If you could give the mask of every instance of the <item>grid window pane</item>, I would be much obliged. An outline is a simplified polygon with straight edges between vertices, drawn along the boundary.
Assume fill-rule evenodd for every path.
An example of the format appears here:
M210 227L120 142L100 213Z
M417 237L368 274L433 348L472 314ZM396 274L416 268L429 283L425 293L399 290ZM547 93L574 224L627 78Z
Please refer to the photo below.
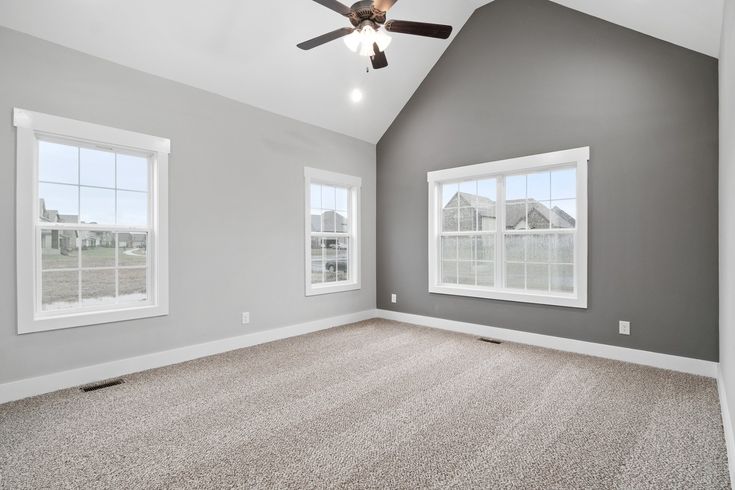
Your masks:
M46 141L39 141L38 152L39 176L39 180L43 182L48 182L72 184L79 184L79 156L77 147L68 145L53 143Z
M79 271L75 270L74 271L46 272L42 272L42 310L49 311L73 308L79 306Z
M311 282L314 284L318 284L323 282L323 275L324 269L322 245L322 241L317 238L311 238Z
M327 210L322 213L322 231L332 233L336 231L336 215L335 211L331 210Z
M473 252L474 239L470 236L462 236L458 238L458 256L459 260L467 261L471 261L474 257Z
M39 183L39 197L40 201L39 210L41 222L56 223L78 223L79 205L79 187L70 185L59 184Z
M80 222L91 224L115 224L115 190L89 187L80 187Z
M506 201L519 200L524 200L526 197L526 175L514 175L506 177Z
M496 179L484 179L477 182L478 190L478 205L494 204L497 200L497 183Z
M505 284L507 288L518 289L525 289L525 265L522 263L507 263L505 267Z
M527 197L529 200L542 201L548 201L551 199L550 192L550 172L546 171L547 172L542 172L530 174L527 177Z
M505 261L525 261L525 251L526 235L505 235Z
M42 230L41 235L41 264L43 270L75 268L79 267L79 259L77 241L77 232L66 230Z
M530 229L549 229L551 217L550 206L550 201L539 202L532 199L529 199L527 203L527 227Z
M555 292L570 293L574 292L574 265L551 264L550 269L550 283L551 291Z
M495 283L495 277L494 262L476 262L477 285L480 286L493 287Z
M446 184L442 185L442 207L446 209L447 208L454 208L459 207L458 199L457 196L459 191L459 187L457 183L453 184Z
M85 148L80 148L80 167L79 174L80 184L84 186L93 186L111 188L116 187L116 171L115 154L114 152Z
M82 300L82 304L86 306L113 304L116 302L116 271L113 269L94 269L90 270L84 270L81 272Z
M141 268L135 269L119 269L118 274L119 287L118 294L118 300L120 303L143 302L148 299L147 290L147 284L146 269Z
M148 193L117 190L117 224L136 226L146 226L148 223Z
M496 208L495 206L482 206L477 208L477 231L493 231L497 229Z
M574 168L556 170L551 172L551 200L570 199L576 199L576 169Z
M448 237L444 236L446 237L441 237L441 242L442 260L455 260L457 257L457 250L458 244L457 237Z
M336 206L336 190L334 186L326 185L322 185L322 208L326 210L335 210Z
M113 267L116 265L115 234L108 231L80 231L80 238L82 267L86 268L95 267Z
M512 201L507 201L505 208L506 229L513 230L520 230L528 228L526 212L526 205L525 200L516 200Z
M442 230L445 232L455 232L459 230L459 209L453 208L443 209L442 214Z
M528 235L526 239L527 241L527 262L541 262L545 263L549 261L549 248L550 238L548 234L539 234L535 235Z
M147 262L147 254L148 242L146 233L118 233L117 237L118 245L118 262L119 266L145 266Z
M576 225L577 212L575 199L569 199L565 200L551 201L551 214L552 218L551 223L551 228L574 228Z
M475 237L475 258L479 261L493 261L495 258L495 234L490 235L484 235Z
M116 166L116 185L118 189L141 191L145 192L149 190L148 182L149 164L148 158L138 156L122 154L117 153Z
M473 262L469 262L460 261L458 264L458 283L465 285L475 285L475 275L474 266Z
M457 261L442 261L442 283L449 284L457 284Z
M321 202L322 198L321 189L322 186L318 184L310 184L310 206L312 210L312 214L315 212L313 211L321 209Z
M470 206L474 207L476 204L477 186L477 182L473 180L474 181L467 181L459 183L459 207Z
M550 247L550 261L556 263L573 264L574 260L574 235L571 233L560 233L550 237L551 242Z
M311 232L322 232L322 217L321 219L322 211L319 209L311 209Z
M349 189L342 187L336 187L336 210L345 212L344 215L348 209L349 199Z
M477 218L476 209L473 207L464 207L460 209L460 231L475 231L477 228Z
M549 266L546 264L536 264L530 263L526 265L526 287L528 290L547 291L549 290Z

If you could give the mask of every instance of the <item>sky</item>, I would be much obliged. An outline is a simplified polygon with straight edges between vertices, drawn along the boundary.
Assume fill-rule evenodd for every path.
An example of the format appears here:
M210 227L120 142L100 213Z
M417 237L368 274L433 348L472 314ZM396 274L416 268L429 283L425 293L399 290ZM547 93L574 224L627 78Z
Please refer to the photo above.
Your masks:
M139 226L147 224L148 191L148 160L143 157L95 149L83 148L39 140L39 198L44 199L47 210L57 210L60 214L71 215L79 215L81 223L118 224Z

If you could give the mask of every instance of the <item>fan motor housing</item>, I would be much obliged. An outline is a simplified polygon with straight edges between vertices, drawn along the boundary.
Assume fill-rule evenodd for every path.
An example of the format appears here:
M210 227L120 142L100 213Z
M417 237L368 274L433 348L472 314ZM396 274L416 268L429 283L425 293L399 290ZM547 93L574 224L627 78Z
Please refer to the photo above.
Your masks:
M384 24L386 20L386 13L378 10L373 7L373 0L361 0L351 6L351 11L349 18L354 27L358 27L365 21L371 21L377 24Z

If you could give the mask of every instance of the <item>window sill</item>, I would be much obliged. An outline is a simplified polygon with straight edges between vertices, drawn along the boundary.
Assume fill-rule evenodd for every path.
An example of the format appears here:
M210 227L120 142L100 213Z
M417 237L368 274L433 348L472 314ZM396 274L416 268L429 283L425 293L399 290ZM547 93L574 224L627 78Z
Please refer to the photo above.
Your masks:
M115 310L86 312L80 313L62 314L50 316L38 316L33 319L19 320L18 333L22 334L101 324L169 315L168 307L161 305L146 305L146 306L123 308Z
M338 284L323 286L325 285L313 285L307 288L305 295L306 297L343 292L362 289L359 282L347 282Z
M586 296L578 295L565 295L561 294L557 295L532 293L519 291L497 290L468 286L435 285L429 288L430 293L500 300L545 305L585 309L587 308L587 300Z

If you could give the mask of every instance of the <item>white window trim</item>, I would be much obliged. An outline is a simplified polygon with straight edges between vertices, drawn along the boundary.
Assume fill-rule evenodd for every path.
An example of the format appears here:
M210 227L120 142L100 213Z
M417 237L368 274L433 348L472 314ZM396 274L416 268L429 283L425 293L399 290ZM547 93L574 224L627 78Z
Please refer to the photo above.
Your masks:
M46 114L14 108L14 124L17 129L16 238L17 250L17 310L18 319L17 332L21 334L167 315L169 311L168 218L168 156L170 152L170 140L162 138ZM150 301L142 306L114 306L100 311L66 312L62 311L51 313L37 311L38 256L36 252L36 228L38 213L37 178L38 158L37 152L39 136L64 138L82 143L108 145L151 154L152 169L150 214L152 218L152 245L149 291ZM83 228L87 225L74 225L75 228ZM105 226L109 229L122 227Z
M313 168L304 167L305 187L304 215L305 247L304 261L305 296L311 296L357 290L361 289L361 245L360 230L361 188L362 178ZM350 234L353 238L349 261L350 273L350 280L333 283L311 284L311 210L310 187L312 183L331 184L350 188L350 194L349 210L350 216Z
M429 253L429 292L443 294L578 308L587 308L588 298L588 198L587 191L589 147L573 149L429 172L427 173L429 203L428 243ZM440 189L442 183L472 179L491 178L496 176L555 168L567 165L577 165L577 228L575 244L575 293L571 294L516 291L475 286L441 284L439 274L439 245L441 226L441 214L438 207L441 202ZM498 242L495 264L496 272L496 282L499 275L498 269L503 266L502 247L498 247ZM498 209L498 224L497 235L501 236L505 230L501 228L503 221L500 217L504 210ZM497 194L503 193L503 189L499 188Z

